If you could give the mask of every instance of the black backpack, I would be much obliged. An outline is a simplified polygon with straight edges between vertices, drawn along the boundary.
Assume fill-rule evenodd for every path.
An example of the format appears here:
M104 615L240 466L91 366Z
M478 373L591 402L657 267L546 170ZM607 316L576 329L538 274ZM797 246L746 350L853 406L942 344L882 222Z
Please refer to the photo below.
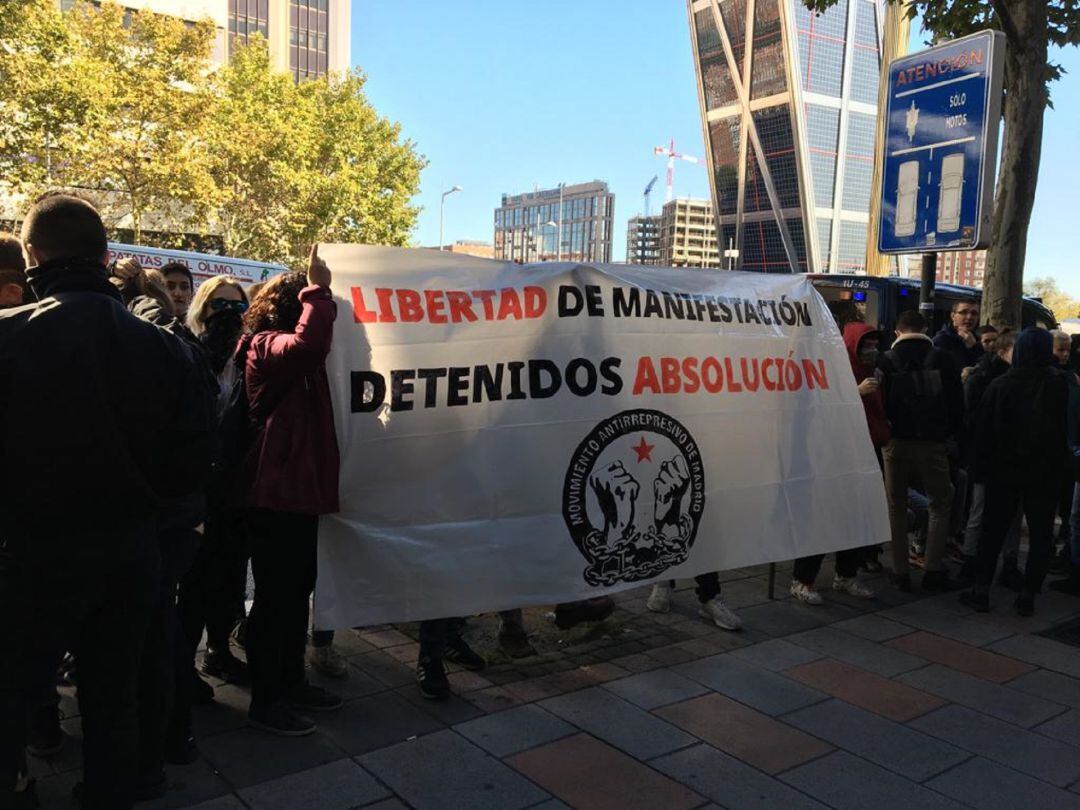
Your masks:
M889 350L885 354L895 369L889 377L887 410L893 422L892 427L894 434L901 438L938 441L944 441L951 434L951 422L941 372L935 365L937 350L930 349L919 364L916 360L905 364L896 350Z

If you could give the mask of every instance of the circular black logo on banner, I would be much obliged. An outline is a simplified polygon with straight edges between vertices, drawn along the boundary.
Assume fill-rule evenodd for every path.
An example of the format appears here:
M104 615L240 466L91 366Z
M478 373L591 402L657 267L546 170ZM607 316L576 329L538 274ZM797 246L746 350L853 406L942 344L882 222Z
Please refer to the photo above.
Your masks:
M563 493L563 514L574 543L588 563L584 573L585 581L594 586L650 579L685 561L694 542L704 508L704 475L700 449L682 423L659 411L639 409L621 412L599 423L575 450L566 475Z

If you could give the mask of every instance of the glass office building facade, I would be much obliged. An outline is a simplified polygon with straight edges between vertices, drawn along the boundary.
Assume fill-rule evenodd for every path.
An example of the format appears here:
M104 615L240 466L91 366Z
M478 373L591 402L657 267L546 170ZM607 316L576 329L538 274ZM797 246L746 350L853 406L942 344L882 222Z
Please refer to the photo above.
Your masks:
M612 253L614 198L606 182L594 181L513 195L502 194L501 206L494 213L494 254L497 259L524 263L556 260L584 262L610 262Z
M333 71L340 72L348 70L351 56L349 45L351 14L348 0L206 0L224 5L227 1L229 51L247 44L258 34L269 46L272 64L275 69L288 70L297 82L314 79Z
M861 272L865 270L879 80L881 37L885 0L840 0L823 15L808 11L799 0L688 0L691 36L695 56L712 191L721 245L733 240L739 252L738 269L763 272Z

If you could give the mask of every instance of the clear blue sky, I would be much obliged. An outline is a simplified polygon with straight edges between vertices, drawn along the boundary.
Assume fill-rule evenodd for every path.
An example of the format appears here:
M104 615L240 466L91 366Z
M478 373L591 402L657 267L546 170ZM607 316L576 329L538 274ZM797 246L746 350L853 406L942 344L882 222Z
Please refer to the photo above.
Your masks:
M503 194L596 179L607 181L616 196L614 258L624 258L626 219L642 211L644 186L655 173L661 176L652 195L654 212L663 204L665 164L651 149L673 137L680 152L705 157L684 0L550 0L533 3L477 0L353 0L352 61L368 75L368 97L381 114L398 121L428 162L417 203L423 207L415 237L416 244L437 244L440 193L457 183L465 189L446 200L445 242L461 239L492 240L493 213ZM1069 71L1052 89L1056 109L1047 113L1038 192L1029 239L1026 277L1053 275L1064 289L1080 298L1080 248L1075 237L1080 230L1080 160L1075 151L1080 124L1080 52L1075 49L1056 55ZM674 188L676 196L709 197L705 167L677 162ZM913 50L925 37L915 31Z

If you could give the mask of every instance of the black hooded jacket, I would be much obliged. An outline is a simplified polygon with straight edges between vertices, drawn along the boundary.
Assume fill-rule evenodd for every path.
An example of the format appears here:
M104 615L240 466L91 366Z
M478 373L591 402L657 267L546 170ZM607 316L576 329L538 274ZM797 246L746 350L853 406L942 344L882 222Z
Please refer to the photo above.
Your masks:
M50 262L29 271L29 282L38 302L0 312L0 423L4 428L4 440L0 444L0 490L5 506L0 512L0 538L53 533L58 543L77 533L141 527L154 518L163 499L188 494L200 485L209 465L211 449L211 419L195 365L186 346L167 332L128 313L102 265L76 262Z
M948 353L935 347L928 336L921 334L907 334L897 338L890 350L879 358L879 369L884 373L883 386L886 408L894 439L935 441L942 442L957 437L963 425L964 397L959 372ZM927 393L932 402L922 403L923 411L911 412L901 399L901 381L905 372L927 370L935 377L935 388Z
M1057 370L1049 367L1013 368L991 382L979 403L974 437L975 481L981 483L993 483L1019 487L1030 486L1056 492L1071 471L1067 437L1068 382Z
M948 353L952 359L958 371L964 368L975 366L985 352L978 340L970 347L966 346L962 338L951 324L945 324L933 338L933 342L936 347Z
M965 410L968 416L968 420L973 423L975 414L982 397L991 382L1009 371L1010 364L993 352L988 352L983 355L975 365L973 370L964 383Z

